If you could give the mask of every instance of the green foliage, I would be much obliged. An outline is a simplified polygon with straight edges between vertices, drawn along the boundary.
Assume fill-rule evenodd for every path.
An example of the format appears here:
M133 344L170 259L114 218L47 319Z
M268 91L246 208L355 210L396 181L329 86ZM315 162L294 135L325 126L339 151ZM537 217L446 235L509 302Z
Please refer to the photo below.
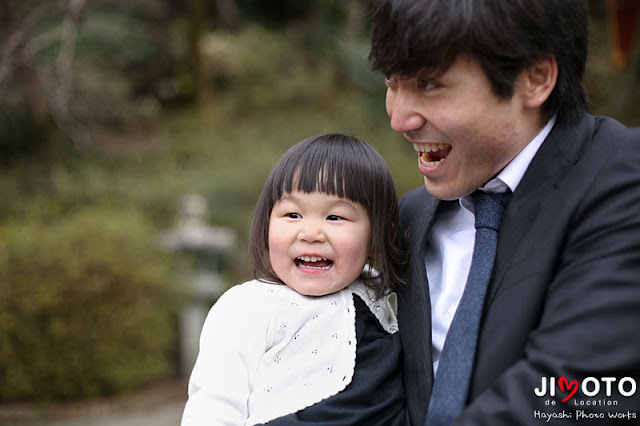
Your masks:
M52 222L35 218L4 223L0 228L0 400L29 399L53 399L83 397L127 390L158 377L166 377L173 373L172 352L175 341L175 312L178 301L169 283L170 265L167 255L158 251L153 233L140 213L104 206L96 206L82 209Z
M314 61L312 55L308 54L302 34L289 30L284 33L271 31L259 26L250 25L235 33L223 32L212 32L203 40L202 45L206 71L212 80L217 82L220 88L234 90L236 103L244 106L261 107L290 102L322 98L331 94L334 85L335 65L331 56L323 56L322 61Z
M77 38L74 75L75 95L71 108L75 118L86 125L126 126L141 120L155 118L160 108L157 98L158 86L170 78L172 60L169 50L169 22L159 18L154 19L143 14L145 7L153 7L153 1L148 5L114 8L96 6L88 11Z

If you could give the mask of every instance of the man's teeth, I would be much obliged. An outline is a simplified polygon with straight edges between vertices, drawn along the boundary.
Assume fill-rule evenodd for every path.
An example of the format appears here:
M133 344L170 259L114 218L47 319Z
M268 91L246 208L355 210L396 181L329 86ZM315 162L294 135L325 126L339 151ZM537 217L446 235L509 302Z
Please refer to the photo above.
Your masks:
M444 158L434 161L429 161L430 157L428 152L422 152L420 158L421 163L430 168L435 167L441 162L445 159Z
M445 149L449 146L446 144L423 144L413 143L414 150L417 152L423 153L434 152Z
M427 167L432 168L436 167L440 163L446 158L446 153L443 157L442 154L433 156L429 153L450 149L450 145L441 143L439 144L425 144L413 143L414 150L419 153L420 162Z

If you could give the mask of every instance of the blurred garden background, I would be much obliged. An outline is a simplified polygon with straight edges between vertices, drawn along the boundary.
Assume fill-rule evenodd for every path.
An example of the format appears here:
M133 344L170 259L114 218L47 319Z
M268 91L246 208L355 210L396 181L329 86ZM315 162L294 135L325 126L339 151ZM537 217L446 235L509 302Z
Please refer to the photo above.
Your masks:
M385 110L383 77L370 72L367 62L370 0L0 0L0 404L89 400L110 395L126 395L152 383L181 378L179 316L193 296L189 282L203 262L212 262L225 288L251 277L246 241L254 204L272 165L289 146L306 137L328 131L346 132L370 142L389 162L400 194L421 184L411 146L390 130ZM586 80L592 103L591 113L614 116L627 125L639 125L640 29L639 0L590 0L593 38ZM204 223L232 238L213 256L202 256L202 251L160 243L180 223L184 197L189 194Z

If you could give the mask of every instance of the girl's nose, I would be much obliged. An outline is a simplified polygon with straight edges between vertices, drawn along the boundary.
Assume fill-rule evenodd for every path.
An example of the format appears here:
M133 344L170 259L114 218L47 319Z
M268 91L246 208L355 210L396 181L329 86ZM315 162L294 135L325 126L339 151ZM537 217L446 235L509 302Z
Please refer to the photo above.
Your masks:
M303 223L298 234L298 239L309 243L322 242L326 241L326 236L322 229L321 225L313 221Z

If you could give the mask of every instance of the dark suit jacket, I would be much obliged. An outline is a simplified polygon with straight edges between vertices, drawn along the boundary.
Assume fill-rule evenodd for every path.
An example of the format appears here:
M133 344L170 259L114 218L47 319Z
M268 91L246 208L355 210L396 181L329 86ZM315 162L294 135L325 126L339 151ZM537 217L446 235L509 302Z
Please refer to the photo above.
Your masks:
M624 420L620 424L640 424L640 130L629 129L610 119L585 114L577 125L556 125L533 159L506 210L499 234L496 262L486 299L467 407L455 424L462 425L512 426L545 423L546 415L572 415L572 423L580 413L606 417L586 424L609 424L609 413L632 411L636 419ZM431 352L430 302L423 256L429 229L447 203L433 199L423 187L406 194L401 201L401 222L410 239L410 258L407 270L407 284L398 290L400 332L403 345L404 379L412 425L424 425L433 380ZM587 399L580 388L570 400L561 402L569 393L556 387L556 396L537 397L533 389L541 387L542 377L567 378L571 391L589 377L615 377L612 397L606 397L604 381L600 393ZM638 385L637 393L628 397L618 394L618 380L630 376ZM587 400L617 401L617 406L576 404ZM631 385L627 379L623 391L629 393ZM587 391L592 392L595 385L591 381Z

